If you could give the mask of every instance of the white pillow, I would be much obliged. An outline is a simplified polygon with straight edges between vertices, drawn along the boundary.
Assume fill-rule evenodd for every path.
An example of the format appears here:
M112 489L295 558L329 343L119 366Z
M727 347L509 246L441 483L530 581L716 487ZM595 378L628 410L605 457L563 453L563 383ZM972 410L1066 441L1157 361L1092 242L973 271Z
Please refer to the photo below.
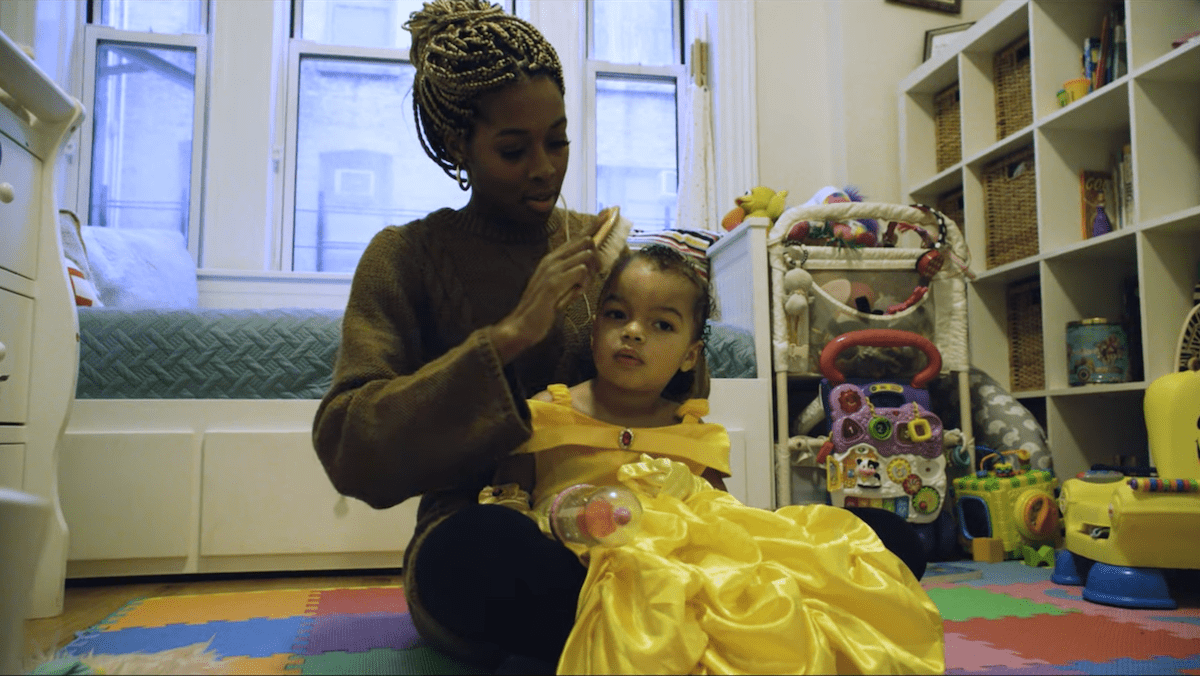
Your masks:
M82 235L100 298L105 305L132 309L149 308L181 309L198 307L198 287L195 266L181 232L156 229L126 229L91 226L82 226Z
M74 294L76 306L104 306L99 297L99 293L95 286L95 278L89 264L86 251L82 242L81 227L77 217L68 210L59 210L59 224L64 258Z

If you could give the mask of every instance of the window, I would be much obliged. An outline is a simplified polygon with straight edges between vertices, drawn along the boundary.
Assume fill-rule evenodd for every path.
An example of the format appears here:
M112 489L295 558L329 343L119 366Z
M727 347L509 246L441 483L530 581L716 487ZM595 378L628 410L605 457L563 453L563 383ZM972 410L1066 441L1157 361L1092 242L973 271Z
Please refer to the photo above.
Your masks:
M386 225L407 223L440 207L463 207L469 197L427 157L417 137L411 97L414 70L408 60L409 34L402 26L412 12L421 7L421 0L304 0L297 4L296 37L290 40L288 92L295 92L295 105L288 109L284 203L284 269L309 272L352 272L371 237Z
M683 77L681 7L679 0L590 0L588 79L590 102L586 109L595 111L595 123L590 132L594 139L594 200L596 209L618 204L637 228L656 230L675 226L678 173L678 87Z
M162 0L155 2L128 0L95 0L89 5L90 23L85 30L85 85L84 100L91 114L83 133L80 183L85 187L87 222L101 227L152 228L176 230L196 242L203 155L204 99L206 75L206 4L198 0Z
M184 234L201 268L347 273L353 271L366 244L385 225L406 223L440 207L462 207L469 197L426 156L418 140L412 109L409 34L402 26L424 0L276 0L270 4L220 0L86 0L87 19L82 32L80 97L90 114L80 133L76 211L92 224L113 227L174 229ZM682 77L682 0L574 0L564 12L565 0L506 0L505 5L543 30L559 50L567 76L573 160L564 193L571 208L590 212L615 203L643 230L669 227L674 224L678 167L678 91ZM237 138L258 143L244 150ZM205 141L209 128L221 136Z

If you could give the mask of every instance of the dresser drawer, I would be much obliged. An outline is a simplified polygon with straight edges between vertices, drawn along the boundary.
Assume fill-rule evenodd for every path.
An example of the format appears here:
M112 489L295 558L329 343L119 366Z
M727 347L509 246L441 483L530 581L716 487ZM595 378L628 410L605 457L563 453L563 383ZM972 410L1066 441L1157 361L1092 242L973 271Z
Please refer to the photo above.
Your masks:
M0 424L25 423L27 414L27 395L29 388L29 360L33 320L34 300L0 289L0 342L3 346L3 357L0 361Z
M35 278L39 237L38 226L41 182L40 161L6 135L0 133L0 267L31 279Z

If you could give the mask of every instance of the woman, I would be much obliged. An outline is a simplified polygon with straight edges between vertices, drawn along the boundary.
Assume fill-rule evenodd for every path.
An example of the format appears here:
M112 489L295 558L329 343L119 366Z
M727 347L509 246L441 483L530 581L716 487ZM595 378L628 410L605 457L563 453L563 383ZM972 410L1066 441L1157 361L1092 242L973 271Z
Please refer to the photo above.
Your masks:
M313 432L315 448L336 490L382 509L421 494L416 530L404 557L405 590L416 627L427 642L461 660L492 667L510 653L555 662L572 624L585 569L568 549L545 538L531 521L503 507L476 505L478 493L491 479L497 461L530 437L528 398L555 382L576 383L590 377L588 295L594 307L599 261L591 236L596 218L555 209L570 154L562 72L555 50L534 27L480 0L436 0L411 16L414 113L425 152L472 196L463 210L442 209L401 227L386 227L368 244L354 276L331 387L319 406Z

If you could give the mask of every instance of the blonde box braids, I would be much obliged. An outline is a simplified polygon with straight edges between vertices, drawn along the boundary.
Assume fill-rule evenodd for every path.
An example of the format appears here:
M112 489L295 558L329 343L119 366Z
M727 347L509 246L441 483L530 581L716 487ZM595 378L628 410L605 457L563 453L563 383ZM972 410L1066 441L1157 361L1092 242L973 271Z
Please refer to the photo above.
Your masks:
M455 178L458 164L447 148L448 139L456 136L467 140L473 127L477 100L487 93L537 75L547 75L565 93L561 63L554 48L535 27L485 0L433 0L411 15L405 27L412 35L410 57L415 69L413 92L414 117L423 149L450 177Z

